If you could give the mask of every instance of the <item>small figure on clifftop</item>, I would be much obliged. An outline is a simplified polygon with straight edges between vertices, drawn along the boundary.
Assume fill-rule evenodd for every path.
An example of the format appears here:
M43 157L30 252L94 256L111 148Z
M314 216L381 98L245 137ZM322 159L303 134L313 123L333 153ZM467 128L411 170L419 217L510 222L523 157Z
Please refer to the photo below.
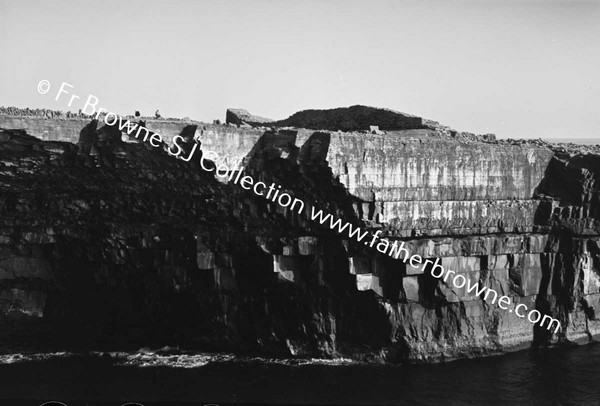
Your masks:
M155 118L157 119L161 118L161 116L159 110L157 109L155 113Z
M136 110L135 113L135 117L138 118L140 117L140 112Z

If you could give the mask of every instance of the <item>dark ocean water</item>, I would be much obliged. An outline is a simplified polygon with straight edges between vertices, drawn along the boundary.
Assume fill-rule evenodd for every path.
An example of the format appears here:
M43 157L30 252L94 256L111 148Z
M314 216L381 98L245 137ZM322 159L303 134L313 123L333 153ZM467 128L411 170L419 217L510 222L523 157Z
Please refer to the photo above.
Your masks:
M56 354L45 359L39 355L35 361L28 357L5 357L0 369L0 405L40 405L46 401L59 400L68 405L121 405L134 401L142 405L202 405L206 404L229 405L523 405L600 405L600 344L580 347L533 351L528 350L502 356L429 365L389 366L361 365L342 360L335 361L315 360L306 362L256 359L241 360L232 356L186 355L155 356L150 353L132 354L118 360L94 356L80 356Z

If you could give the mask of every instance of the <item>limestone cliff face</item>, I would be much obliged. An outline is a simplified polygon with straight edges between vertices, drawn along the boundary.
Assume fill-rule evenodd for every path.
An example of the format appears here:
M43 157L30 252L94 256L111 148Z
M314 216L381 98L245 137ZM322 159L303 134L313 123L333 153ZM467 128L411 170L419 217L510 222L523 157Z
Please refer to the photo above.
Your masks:
M185 164L143 143L121 143L118 133L80 118L52 119L0 115L0 128L27 128L0 132L0 333L3 341L90 348L172 344L203 349L305 356L341 356L380 361L429 360L490 354L524 346L588 339L600 332L595 314L600 306L600 153L579 154L538 143L495 142L450 135L432 128L371 133L286 129L278 130L194 123L195 136L203 151L214 151L233 168L242 167L255 178L280 184L291 194L360 226L382 230L386 238L406 241L410 251L426 258L441 258L444 266L512 297L514 301L558 318L566 328L556 336L467 292L441 282L425 272L361 246L292 212L232 185L223 184L199 167L197 160ZM192 123L148 120L145 126L162 134L167 142Z

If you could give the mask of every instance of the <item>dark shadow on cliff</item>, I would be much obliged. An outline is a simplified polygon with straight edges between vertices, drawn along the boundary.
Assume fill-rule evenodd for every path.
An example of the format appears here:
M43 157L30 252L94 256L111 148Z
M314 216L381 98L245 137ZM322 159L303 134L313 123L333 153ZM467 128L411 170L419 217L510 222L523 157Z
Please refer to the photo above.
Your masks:
M312 321L313 317L331 317L335 320L337 343L372 346L389 344L391 328L390 320L379 303L380 299L373 291L359 292L356 286L356 276L350 274L348 264L348 253L342 240L352 240L347 236L341 235L327 227L319 225L310 219L312 207L355 225L364 227L363 221L356 215L354 207L360 207L362 202L350 194L344 185L333 174L327 160L331 136L328 132L313 132L299 149L296 145L298 132L294 130L266 131L244 159L244 171L256 180L280 185L291 195L303 201L305 206L301 214L293 213L284 216L301 235L313 235L318 237L323 245L322 252L307 257L307 265L301 270L301 283L283 285L279 282L271 285L269 294L280 297L274 301L284 307L293 306L295 316L289 315L290 321L295 320L286 328L293 328L294 322L317 328L312 334L323 335ZM288 297L281 298L281 289L292 294ZM351 251L356 250L352 241L347 248ZM386 293L393 293L393 289L386 289ZM374 257L378 252L374 251L369 254ZM393 281L391 275L386 281Z
M548 243L542 255L542 278L536 301L536 309L543 314L547 314L559 320L563 328L558 334L559 342L567 342L565 330L570 322L570 314L581 305L587 317L599 309L589 309L583 297L583 287L582 276L576 266L581 249L575 242L579 239L599 234L600 194L597 186L600 180L600 157L592 154L571 154L555 149L555 154L548 163L543 178L535 190L534 197L539 198L540 202L534 217L534 231L549 234ZM552 338L553 332L537 324L534 327L534 345L547 345Z
M23 290L41 290L48 299L42 302L43 321L52 324L52 332L43 337L44 343L67 347L77 345L84 349L173 345L204 350L254 352L262 354L322 356L335 355L346 348L345 354L376 354L381 346L390 345L390 320L373 291L358 292L354 275L349 274L347 252L340 235L289 211L278 211L277 205L235 185L219 183L212 175L199 167L199 154L190 162L174 159L162 148L154 148L143 142L121 143L121 132L113 126L98 127L93 120L80 133L79 154L59 154L56 143L31 140L36 145L15 147L41 151L38 157L26 152L32 167L11 166L15 171L25 169L36 175L36 188L21 187L17 179L31 179L29 172L10 178L14 191L0 206L4 217L14 219L11 231L15 247L35 248L43 242L45 253L40 257L49 262L53 278L48 289L33 281L19 281ZM330 141L328 133L313 133L299 149L295 144L296 132L278 134L266 132L246 158L247 171L257 180L277 183L302 200L355 225L362 225L353 209L354 199L333 175L326 161ZM273 255L284 255L292 258L296 281L286 280L273 271ZM318 236L321 242L309 255L299 255L291 240L301 236ZM181 132L186 152L196 145L193 129L185 127ZM384 295L397 300L398 290L385 288ZM210 255L201 268L201 247Z

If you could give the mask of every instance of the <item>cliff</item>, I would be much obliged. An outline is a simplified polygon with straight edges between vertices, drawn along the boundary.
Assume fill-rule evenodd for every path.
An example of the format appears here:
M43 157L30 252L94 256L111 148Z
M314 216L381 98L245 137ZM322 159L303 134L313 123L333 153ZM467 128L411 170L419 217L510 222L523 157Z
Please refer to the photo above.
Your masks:
M179 133L205 151L214 151L233 168L240 168L266 182L276 182L293 195L356 224L381 231L388 239L406 241L410 251L426 258L442 258L442 264L561 321L564 330L555 335L466 292L444 284L421 269L414 269L349 240L295 213L233 185L220 183L195 160L185 163L143 143L130 142L114 128L97 126L84 117L40 117L14 114L0 116L0 202L0 334L3 342L33 345L121 348L170 344L199 349L281 355L346 357L387 362L445 359L493 354L527 346L591 340L600 330L595 314L600 301L600 150L583 152L540 142L509 142L450 131L421 119L422 128L378 131L286 129L204 124L187 120L145 120L146 127L163 135L167 145Z

